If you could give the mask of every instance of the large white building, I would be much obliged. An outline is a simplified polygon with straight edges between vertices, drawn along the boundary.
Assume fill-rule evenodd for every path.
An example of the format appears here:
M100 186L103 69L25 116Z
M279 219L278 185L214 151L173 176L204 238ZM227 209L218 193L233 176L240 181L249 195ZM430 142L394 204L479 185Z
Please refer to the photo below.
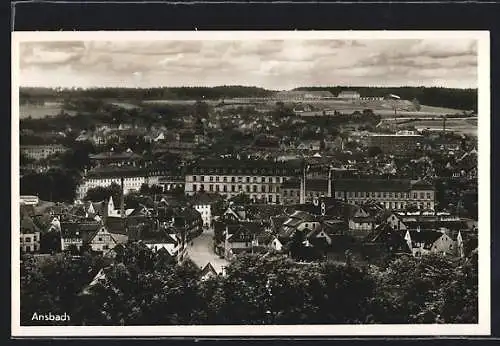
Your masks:
M143 184L147 184L148 186L159 185L161 177L168 173L164 170L159 168L126 168L120 167L111 166L107 167L100 167L87 172L77 190L77 199L83 199L89 190L98 187L108 187L114 183L121 186L121 180L123 177L123 185L124 195L132 191L139 191Z
M188 168L185 178L185 194L191 196L198 192L217 193L227 198L231 198L243 193L248 195L252 201L259 201L272 204L280 204L280 189L281 185L292 176L300 175L301 169L286 163L254 160L219 159L221 160L202 160L193 165Z
M21 154L26 156L28 158L34 160L39 160L44 159L52 155L64 152L68 149L62 145L58 144L47 144L45 145L21 145L20 150Z
M336 179L331 182L332 197L345 201L352 204L362 204L371 201L382 204L387 209L399 210L404 209L412 205L420 209L434 210L435 206L435 186L424 181L413 181L405 179ZM306 191L305 196L306 201L310 202L319 197L328 195L328 179L308 179L305 186ZM298 204L300 201L300 181L296 180L289 180L282 188L282 199L285 204Z

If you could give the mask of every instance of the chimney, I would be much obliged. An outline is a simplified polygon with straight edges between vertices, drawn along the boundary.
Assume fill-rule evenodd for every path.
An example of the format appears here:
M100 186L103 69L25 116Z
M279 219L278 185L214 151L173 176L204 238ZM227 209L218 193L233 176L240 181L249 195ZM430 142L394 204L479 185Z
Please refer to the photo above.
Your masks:
M328 179L328 197L332 197L332 167L329 168Z
M120 214L121 218L123 218L125 217L124 200L124 179L125 178L121 177L121 186L120 203Z
M301 180L301 185L300 200L300 204L305 204L306 202L306 170L304 167L303 172L303 174Z

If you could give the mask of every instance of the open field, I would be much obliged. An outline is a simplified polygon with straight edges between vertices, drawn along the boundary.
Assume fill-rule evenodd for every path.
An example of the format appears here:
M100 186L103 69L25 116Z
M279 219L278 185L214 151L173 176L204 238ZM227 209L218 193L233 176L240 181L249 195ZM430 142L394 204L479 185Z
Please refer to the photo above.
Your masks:
M139 108L140 107L131 103L122 102L116 101L112 101L114 102L110 102L110 104L128 110Z
M61 112L62 108L62 104L56 103L50 103L52 104L40 105L20 105L19 117L22 119L27 118L31 116L33 119L37 119L47 117L52 117L57 115ZM73 114L73 111L64 111L69 114Z

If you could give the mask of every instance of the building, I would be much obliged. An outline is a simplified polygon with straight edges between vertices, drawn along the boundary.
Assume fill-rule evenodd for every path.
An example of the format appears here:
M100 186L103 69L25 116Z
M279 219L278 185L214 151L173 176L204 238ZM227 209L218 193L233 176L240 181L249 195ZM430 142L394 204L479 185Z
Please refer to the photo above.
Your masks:
M199 212L202 218L203 222L203 228L210 228L212 225L212 220L211 205L213 202L212 196L206 193L198 193L193 196L191 203L194 209Z
M188 167L185 179L185 193L191 196L198 192L217 193L228 198L234 197L241 193L247 194L252 201L264 201L265 203L280 204L280 185L294 175L300 175L300 166L294 167L290 164L281 162L253 160L220 159L218 160L202 160Z
M59 144L47 144L45 145L21 145L20 148L21 155L23 155L30 159L35 160L39 160L48 158L48 157L56 154L65 152L68 149L64 146Z
M401 131L395 134L371 134L367 139L367 145L370 147L376 147L380 148L383 153L388 154L399 155L404 154L415 151L421 144L423 139L423 136L414 133L410 131Z
M444 233L432 230L419 230L415 231L406 231L404 239L405 239L414 256L419 257L432 253L437 254L447 254L454 255L456 251L454 240Z
M126 194L132 191L139 191L142 185L145 184L149 186L155 185L159 185L161 177L167 174L167 171L163 168L156 168L150 167L146 168L126 167L119 167L109 166L107 167L98 167L85 173L82 182L77 189L77 198L82 199L87 193L91 189L98 187L108 187L114 183L120 185L123 177L123 189L125 194Z
M337 98L344 99L354 100L362 98L359 92L355 91L343 90L345 91L341 91L338 95Z
M21 197L20 195L20 204L23 205L32 205L34 206L38 205L39 201L39 197L37 196L26 195L22 195Z
M112 150L108 152L102 152L97 154L93 154L89 155L89 159L90 159L92 163L98 166L117 165L134 166L138 166L143 159L142 155L136 154L129 149L124 152L116 152Z
M20 227L20 249L21 253L34 253L40 251L40 230L35 224L30 216L26 215L22 217Z
M109 226L101 222L61 222L61 247L62 251L65 251L73 249L79 251L84 247L87 247L93 251L98 252L105 252L113 248L118 244L126 242L121 235L117 233L113 233Z
M332 180L332 197L342 200L352 204L362 204L370 202L381 204L387 209L405 209L411 205L419 209L426 209L433 210L435 205L435 186L424 181L413 181L406 179L339 179L337 180ZM328 196L328 179L312 179L306 180L305 189L305 198L306 202L313 202L316 197ZM299 180L288 180L282 187L282 201L287 204L296 204L300 203L300 190L301 184Z
M291 90L289 91L283 91L279 92L274 95L274 99L281 101L289 101L287 102L295 101L312 100L331 99L335 96L328 91L305 91Z

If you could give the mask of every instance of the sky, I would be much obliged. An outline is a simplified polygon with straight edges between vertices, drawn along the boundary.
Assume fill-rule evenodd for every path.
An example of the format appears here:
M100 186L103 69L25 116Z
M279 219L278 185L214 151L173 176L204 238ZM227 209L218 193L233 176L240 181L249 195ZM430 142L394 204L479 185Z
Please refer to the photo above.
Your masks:
M274 90L286 90L303 86L434 86L456 88L477 88L477 41L461 39L350 40L288 40L191 41L81 41L20 42L20 85L27 87L159 87L237 85L256 86Z

